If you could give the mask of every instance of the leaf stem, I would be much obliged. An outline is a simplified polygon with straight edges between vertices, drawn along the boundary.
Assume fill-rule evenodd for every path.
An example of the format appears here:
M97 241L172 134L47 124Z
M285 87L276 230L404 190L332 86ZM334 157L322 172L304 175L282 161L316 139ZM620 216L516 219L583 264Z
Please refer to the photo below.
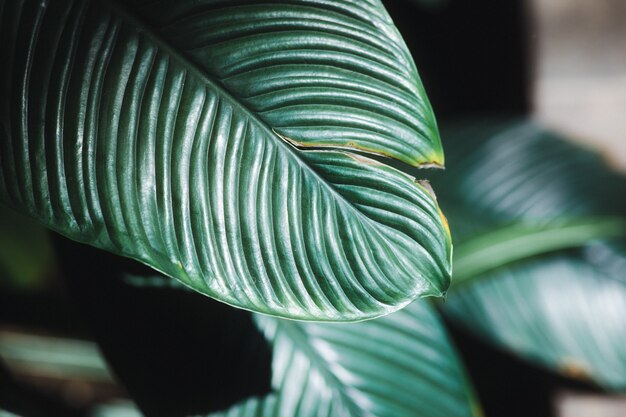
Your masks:
M521 222L482 234L463 243L457 244L455 248L453 284L451 289L457 288L475 280L491 270L532 257L555 251L583 246L591 240L626 236L626 223L623 219L615 217L583 217L545 224Z

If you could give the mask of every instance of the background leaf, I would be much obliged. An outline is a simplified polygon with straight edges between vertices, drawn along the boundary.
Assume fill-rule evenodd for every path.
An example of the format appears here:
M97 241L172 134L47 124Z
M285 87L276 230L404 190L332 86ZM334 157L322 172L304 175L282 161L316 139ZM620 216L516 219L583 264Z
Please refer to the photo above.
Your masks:
M0 205L0 288L17 291L39 290L47 286L50 277L56 275L56 263L47 230L43 228L28 218Z
M622 355L625 340L626 265L623 242L608 243L591 240L577 242L578 248L538 256L485 273L451 293L443 309L448 316L468 330L531 361L573 377L590 379L609 389L626 389L626 358ZM557 135L546 131L534 123L522 120L493 119L477 123L461 123L453 127L445 137L453 153L449 155L450 171L440 185L445 195L440 196L441 205L447 210L460 247L503 227L535 227L557 230L564 220L609 215L623 220L626 210L626 179L606 167L600 156L565 142ZM537 243L530 248L515 249L536 251ZM624 235L616 225L615 233Z
M626 390L626 355L623 348L626 342L626 285L585 261L572 256L560 256L525 263L490 274L451 297L445 308L449 316L481 336L526 358L572 377L590 379L609 389Z
M521 118L477 118L470 121L450 123L443 133L450 150L447 154L449 162L448 171L445 176L433 181L443 206L455 210L468 210L471 215L480 215L484 222L509 222L513 220L522 219L547 222L565 216L572 218L578 215L610 215L623 216L626 212L626 195L620 192L626 185L626 179L608 167L601 155L582 148L529 120Z

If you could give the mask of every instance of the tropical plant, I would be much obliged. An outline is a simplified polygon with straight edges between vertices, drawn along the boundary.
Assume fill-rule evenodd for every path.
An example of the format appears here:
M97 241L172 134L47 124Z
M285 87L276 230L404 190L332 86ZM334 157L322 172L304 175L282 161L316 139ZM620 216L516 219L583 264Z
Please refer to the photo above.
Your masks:
M353 321L387 314L422 296L444 294L449 284L451 244L445 223L429 187L361 153L387 156L413 166L442 166L443 154L435 120L410 55L379 0L360 2L292 1L286 2L162 2L36 1L3 2L2 66L2 163L0 193L2 201L72 239L139 260L201 292L231 305L278 316L310 320Z
M327 415L401 415L452 416L481 415L480 406L438 312L480 336L527 359L567 376L589 380L609 390L624 390L623 331L626 288L623 273L624 202L614 198L604 199L622 188L626 180L605 167L600 157L579 149L526 120L508 119L456 124L443 132L451 145L450 160L457 163L436 181L442 190L440 201L450 214L453 230L458 230L455 260L458 271L446 303L434 305L422 300L384 318L353 324L307 324L255 315L252 320L262 335L254 335L249 326L231 317L228 311L192 307L182 321L218 315L226 323L221 331L219 323L211 322L211 332L224 335L214 340L216 352L236 352L231 356L221 354L219 361L233 360L226 373L233 374L235 365L269 361L258 356L258 348L243 353L237 350L241 344L257 347L263 337L272 345L271 392L253 393L227 411L215 414L232 416ZM115 280L132 290L144 310L167 308L167 303L139 299L142 292L162 293L164 300L188 303L183 286L173 288L165 279L111 268L109 259L96 266L101 272L100 282ZM162 410L169 404L154 399L157 388L142 390L145 380L133 380L129 373L146 371L129 369L119 371L140 405L150 416L152 407ZM88 281L83 264L75 266L76 247L66 251L68 270L78 282ZM111 283L96 288L86 302L103 311L113 300L98 301L103 292L111 292ZM496 193L488 205L489 195L475 201L472 190ZM104 345L115 366L120 364L119 353ZM183 334L180 346L192 346L199 341ZM539 148L548 151L545 159L529 159ZM110 315L104 314L98 325L102 328L111 325ZM246 378L255 381L257 372L247 365ZM536 170L524 169L524 162L532 160ZM534 180L543 187L521 187ZM115 336L117 340L133 330L125 329ZM488 183L489 178L498 178L498 188ZM129 320L126 311L119 320ZM94 259L81 253L79 258ZM555 168L554 160L563 162Z
M456 291L451 291L443 310L452 319L467 329L494 343L541 365L570 376L590 380L607 389L623 391L626 387L626 352L623 348L626 337L626 238L624 218L626 214L626 179L608 167L601 156L568 143L561 137L529 120L499 119L466 121L453 126L445 132L451 151L448 156L455 169L449 171L440 184L442 205L450 214L450 220L457 238ZM496 260L500 266L463 282L468 269L473 271ZM513 245L498 246L499 232L488 231L504 230ZM518 257L517 262L508 262L516 253L533 252L533 256ZM483 236L496 238L490 242ZM533 228L540 232L534 236Z
M439 313L498 345L570 376L585 376L610 389L624 389L626 295L623 276L626 202L621 196L625 179L609 171L597 157L569 145L529 121L492 119L453 124L445 131L449 170L438 175L417 168L443 166L443 152L434 116L407 48L379 0L204 1L0 1L0 73L0 201L73 240L139 261L172 278L139 276L131 270L112 268L109 260L87 267L79 248L62 254L66 274L81 282L108 281L141 291L158 285L176 311L185 309L180 300L202 293L221 302L264 315L252 315L224 306L189 311L188 322L218 315L210 323L219 362L235 354L242 375L253 374L266 358L259 353L267 339L272 349L270 392L246 392L250 397L213 414L233 416L480 416L480 406ZM133 377L125 380L131 396L144 388L147 397L136 394L137 405L149 415L204 413L183 403L178 410L165 410L160 386ZM451 234L429 184L412 176L431 176L455 234L455 279L445 304L415 298L445 295L451 282ZM206 378L230 386L216 374L195 376L193 383L202 391ZM115 304L94 286L89 304L99 297L114 308ZM181 355L195 343L191 334L177 346ZM361 323L305 323L284 318L308 321L369 321ZM122 380L125 373L111 360Z

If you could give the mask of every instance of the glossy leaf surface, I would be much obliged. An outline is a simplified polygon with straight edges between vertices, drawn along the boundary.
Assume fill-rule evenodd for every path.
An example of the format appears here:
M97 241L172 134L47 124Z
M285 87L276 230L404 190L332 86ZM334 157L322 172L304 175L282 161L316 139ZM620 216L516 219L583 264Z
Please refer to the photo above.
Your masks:
M404 309L386 317L364 323L348 324L305 324L262 317L257 321L273 345L273 384L277 392L269 396L251 399L215 416L243 417L247 416L268 417L291 416L354 416L397 417L422 415L431 417L477 416L481 413L468 385L462 367L439 318L430 305L423 301L416 301Z
M175 2L168 0L130 0L130 8L161 36L206 72L215 76L237 99L282 136L303 147L318 147L345 148L388 156L414 166L426 164L443 165L443 154L435 120L410 54L396 28L379 0L342 0L252 1L212 0Z
M348 321L376 317L398 309L419 296L442 295L450 283L450 237L435 200L428 189L402 173L343 148L391 156L416 166L443 163L441 147L433 115L405 46L379 1L312 1L272 2L234 1L129 2L123 6L110 2L21 1L0 2L2 67L0 71L0 200L73 239L139 260L208 295L235 306L273 315L309 320ZM292 146L317 148L305 152Z
M619 222L612 228L616 236L625 235L620 225L626 216L626 179L608 168L599 156L569 143L531 122L520 120L489 120L482 123L461 123L449 130L446 138L452 152L449 156L450 171L440 185L446 194L440 198L443 207L448 210L451 224L456 233L460 254L474 250L463 245L480 243L480 249L497 250L497 239L487 242L501 231L530 227L551 235L548 239L519 241L522 246L510 249L508 254L525 252L536 256L481 274L451 293L443 308L444 312L468 330L527 359L570 376L590 379L609 389L626 389L626 359L624 355L626 320L626 260L624 246L599 242L599 235L571 235L557 233L564 220L578 222L598 216L610 216ZM543 246L568 239L567 251L543 253L537 250ZM479 262L479 270L486 262Z

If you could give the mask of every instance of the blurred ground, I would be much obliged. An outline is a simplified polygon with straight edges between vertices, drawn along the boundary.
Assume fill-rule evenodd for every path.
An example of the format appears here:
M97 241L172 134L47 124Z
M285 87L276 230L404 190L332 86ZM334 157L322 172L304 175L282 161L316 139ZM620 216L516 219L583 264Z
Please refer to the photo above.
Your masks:
M556 403L557 417L622 417L626 416L626 397L612 397L593 395L584 395L568 392L570 393L562 393L558 398Z
M531 33L535 56L534 112L536 117L548 125L571 136L575 140L601 150L613 164L626 172L626 0L530 0L535 20L535 27Z

